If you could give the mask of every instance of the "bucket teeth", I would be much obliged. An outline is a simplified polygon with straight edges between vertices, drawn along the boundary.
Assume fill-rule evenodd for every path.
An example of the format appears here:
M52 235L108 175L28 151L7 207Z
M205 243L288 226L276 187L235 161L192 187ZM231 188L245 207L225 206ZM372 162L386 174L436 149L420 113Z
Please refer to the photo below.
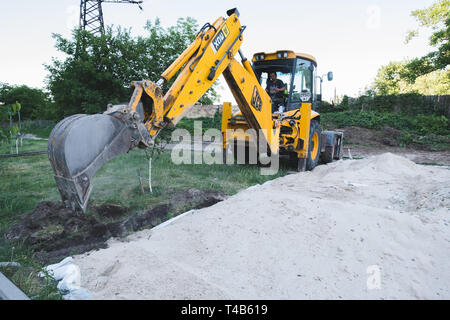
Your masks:
M59 191L64 202L67 202L74 211L78 208L82 210L85 214L87 207L88 202L92 189L92 188L88 180L84 181L79 179L69 179L55 175L55 180L57 184Z
M49 137L48 150L49 159L55 174L55 180L63 201L75 210L79 209L86 213L88 200L92 190L91 179L100 167L111 159L127 152L139 143L139 132L119 117L102 114L95 115L75 115L62 120L53 130Z

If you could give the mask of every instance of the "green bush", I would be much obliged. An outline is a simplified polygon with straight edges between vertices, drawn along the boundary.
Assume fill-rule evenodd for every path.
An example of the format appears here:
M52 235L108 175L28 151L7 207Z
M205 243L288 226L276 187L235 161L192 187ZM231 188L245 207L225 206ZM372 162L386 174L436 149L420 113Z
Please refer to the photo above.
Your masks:
M380 129L385 126L388 126L417 135L426 135L430 134L441 135L450 135L450 130L448 118L444 116L424 115L411 116L394 113L367 111L342 111L344 112L328 113L321 114L321 119L324 124L327 125L333 124L338 127L342 127L355 126L372 129Z
M449 121L447 117L443 116L437 117L439 116L431 116L419 115L413 119L413 125L415 128L416 133L425 135L431 133L438 135L446 135L450 133L449 126Z
M7 122L9 121L9 117L8 106L4 105L0 106L0 122Z
M397 138L400 145L405 146L409 145L413 142L414 138L412 134L408 132L402 132L400 136Z
M364 112L346 111L341 112L331 113L326 113L321 115L321 120L326 124L333 124L338 127L357 126L372 129L377 129L381 128L386 119L383 115L373 112L368 111Z
M352 100L345 95L341 103L331 108L327 106L320 110L322 113L343 111L349 110L358 111L370 111L388 113L396 113L413 116L421 114L424 115L449 116L448 111L448 104L444 101L439 101L438 97L429 97L415 93L407 93L409 94L387 95L374 96L364 95Z
M322 101L319 105L319 109L318 112L321 113L339 112L344 111L348 109L348 104L342 103L336 105L330 104L330 103L326 101ZM346 99L346 97L348 102L348 98L349 97L345 96L344 95L344 99Z
M440 151L444 150L448 151L450 147L450 135L442 136L432 134L428 134L430 135L416 136L412 137L412 141L407 144L411 144L425 146L430 150L435 151Z
M8 132L6 128L1 126L0 127L0 145L1 145L6 142L8 141Z

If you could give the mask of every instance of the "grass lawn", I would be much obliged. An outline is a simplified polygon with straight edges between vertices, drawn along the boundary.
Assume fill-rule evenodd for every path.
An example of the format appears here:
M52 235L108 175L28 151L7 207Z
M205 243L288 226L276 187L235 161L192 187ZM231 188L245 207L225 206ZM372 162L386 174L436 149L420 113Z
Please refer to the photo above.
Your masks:
M144 183L144 187L148 188L148 162L144 151L135 148L130 153L118 157L103 166L94 177L92 182L93 190L90 200L92 204L110 203L128 207L131 213L150 208L167 200L167 191L175 191L193 188L205 191L211 190L220 191L230 195L255 184L260 184L272 179L286 174L288 168L283 166L276 176L266 176L260 175L260 168L255 165L176 165L172 163L169 150L164 151L158 158L153 160L152 179L153 195L147 194L142 196L136 171L140 168ZM60 199L53 176L53 172L46 154L40 156L0 159L0 233L12 224L15 216L28 212L36 206L39 202L47 200L52 201ZM46 141L25 140L23 149L31 151L41 150L46 147Z

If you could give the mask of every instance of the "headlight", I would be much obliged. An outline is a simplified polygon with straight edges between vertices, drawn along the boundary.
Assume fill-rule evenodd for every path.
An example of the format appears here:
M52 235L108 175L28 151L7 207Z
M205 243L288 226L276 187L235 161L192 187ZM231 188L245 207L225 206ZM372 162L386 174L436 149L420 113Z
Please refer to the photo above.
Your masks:
M265 55L263 54L259 54L255 56L255 58L257 61L264 60L265 59Z

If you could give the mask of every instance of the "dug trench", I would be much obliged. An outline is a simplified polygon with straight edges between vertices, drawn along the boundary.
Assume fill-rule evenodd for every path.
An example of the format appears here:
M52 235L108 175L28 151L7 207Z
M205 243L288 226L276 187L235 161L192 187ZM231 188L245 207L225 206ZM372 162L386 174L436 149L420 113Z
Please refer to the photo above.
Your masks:
M25 214L17 216L18 223L13 225L4 232L5 238L13 243L21 242L32 248L35 260L43 264L49 264L57 262L70 255L83 253L89 251L108 247L107 240L113 237L122 237L139 230L152 228L166 221L191 209L198 209L208 207L225 200L226 196L221 192L213 191L203 191L194 189L179 191L169 191L169 200L165 203L131 216L128 208L111 204L89 207L90 214L85 214L66 208L62 202L53 202L45 201L38 204L35 209Z

